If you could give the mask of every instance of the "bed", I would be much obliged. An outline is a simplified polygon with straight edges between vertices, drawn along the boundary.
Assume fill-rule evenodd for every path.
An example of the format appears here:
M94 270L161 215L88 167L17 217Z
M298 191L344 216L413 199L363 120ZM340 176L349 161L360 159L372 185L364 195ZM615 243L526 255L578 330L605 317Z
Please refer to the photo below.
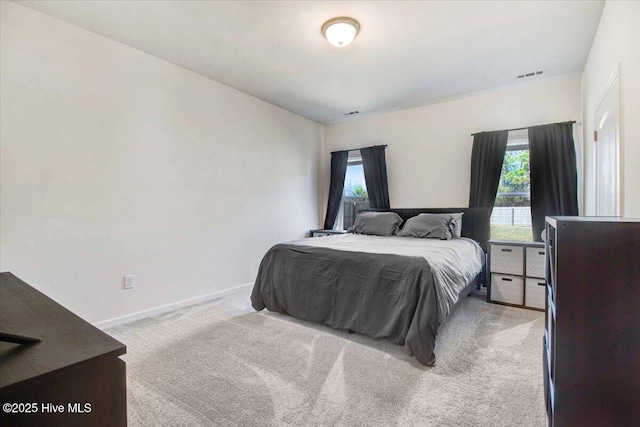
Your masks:
M251 297L252 307L259 311L265 308L301 319L323 323L337 329L352 331L401 345L421 363L430 366L435 364L435 341L438 330L453 314L472 290L484 281L485 273L484 263L489 233L490 208L444 208L440 209L387 209L375 211L396 213L404 222L423 213L434 214L462 213L462 226L458 237L450 240L358 234L349 234L312 238L276 245L267 252L261 263Z

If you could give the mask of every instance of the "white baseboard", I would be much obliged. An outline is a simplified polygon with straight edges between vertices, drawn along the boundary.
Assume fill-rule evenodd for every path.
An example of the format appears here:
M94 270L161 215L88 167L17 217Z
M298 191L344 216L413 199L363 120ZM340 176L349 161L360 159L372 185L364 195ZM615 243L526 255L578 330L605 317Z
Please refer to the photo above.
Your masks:
M250 289L254 283L248 283L231 288L199 296L160 306L126 315L94 323L93 325L100 329L104 329L128 323L160 314L172 311L192 305L233 294Z

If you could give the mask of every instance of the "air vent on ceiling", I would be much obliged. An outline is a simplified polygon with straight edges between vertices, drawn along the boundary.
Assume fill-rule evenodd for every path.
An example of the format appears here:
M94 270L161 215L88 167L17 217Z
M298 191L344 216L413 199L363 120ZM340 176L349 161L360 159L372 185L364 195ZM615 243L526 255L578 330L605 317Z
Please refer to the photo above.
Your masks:
M518 75L517 78L518 79L528 78L536 76L543 74L543 71L541 70L539 71L531 72L524 74Z
M359 114L359 111L356 110L356 111L349 112L344 114L345 116L349 116Z

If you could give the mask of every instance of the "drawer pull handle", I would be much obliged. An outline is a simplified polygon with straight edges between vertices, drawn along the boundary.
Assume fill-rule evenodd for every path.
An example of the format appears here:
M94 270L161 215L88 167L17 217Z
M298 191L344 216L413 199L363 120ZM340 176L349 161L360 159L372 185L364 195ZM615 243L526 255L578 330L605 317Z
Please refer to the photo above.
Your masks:
M501 278L501 280L506 281L512 282L511 281L513 280L509 278Z
M541 255L545 255L545 252L543 251L539 251L538 254Z
M503 252L512 252L512 249L506 249L504 248L500 250Z
M538 286L544 286L547 284L544 282L538 282L538 284L537 282Z

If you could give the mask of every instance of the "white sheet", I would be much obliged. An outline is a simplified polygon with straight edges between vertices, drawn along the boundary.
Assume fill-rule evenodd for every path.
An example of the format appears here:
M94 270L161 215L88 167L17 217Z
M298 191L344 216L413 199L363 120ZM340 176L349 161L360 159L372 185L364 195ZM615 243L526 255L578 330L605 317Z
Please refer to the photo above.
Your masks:
M460 291L481 271L484 264L484 253L479 245L475 241L465 238L445 240L405 237L387 237L353 234L344 234L310 238L289 242L291 244L330 248L335 250L384 254L392 254L425 258L431 266L434 273L439 304L439 320L441 324L449 313L451 308L458 300Z

